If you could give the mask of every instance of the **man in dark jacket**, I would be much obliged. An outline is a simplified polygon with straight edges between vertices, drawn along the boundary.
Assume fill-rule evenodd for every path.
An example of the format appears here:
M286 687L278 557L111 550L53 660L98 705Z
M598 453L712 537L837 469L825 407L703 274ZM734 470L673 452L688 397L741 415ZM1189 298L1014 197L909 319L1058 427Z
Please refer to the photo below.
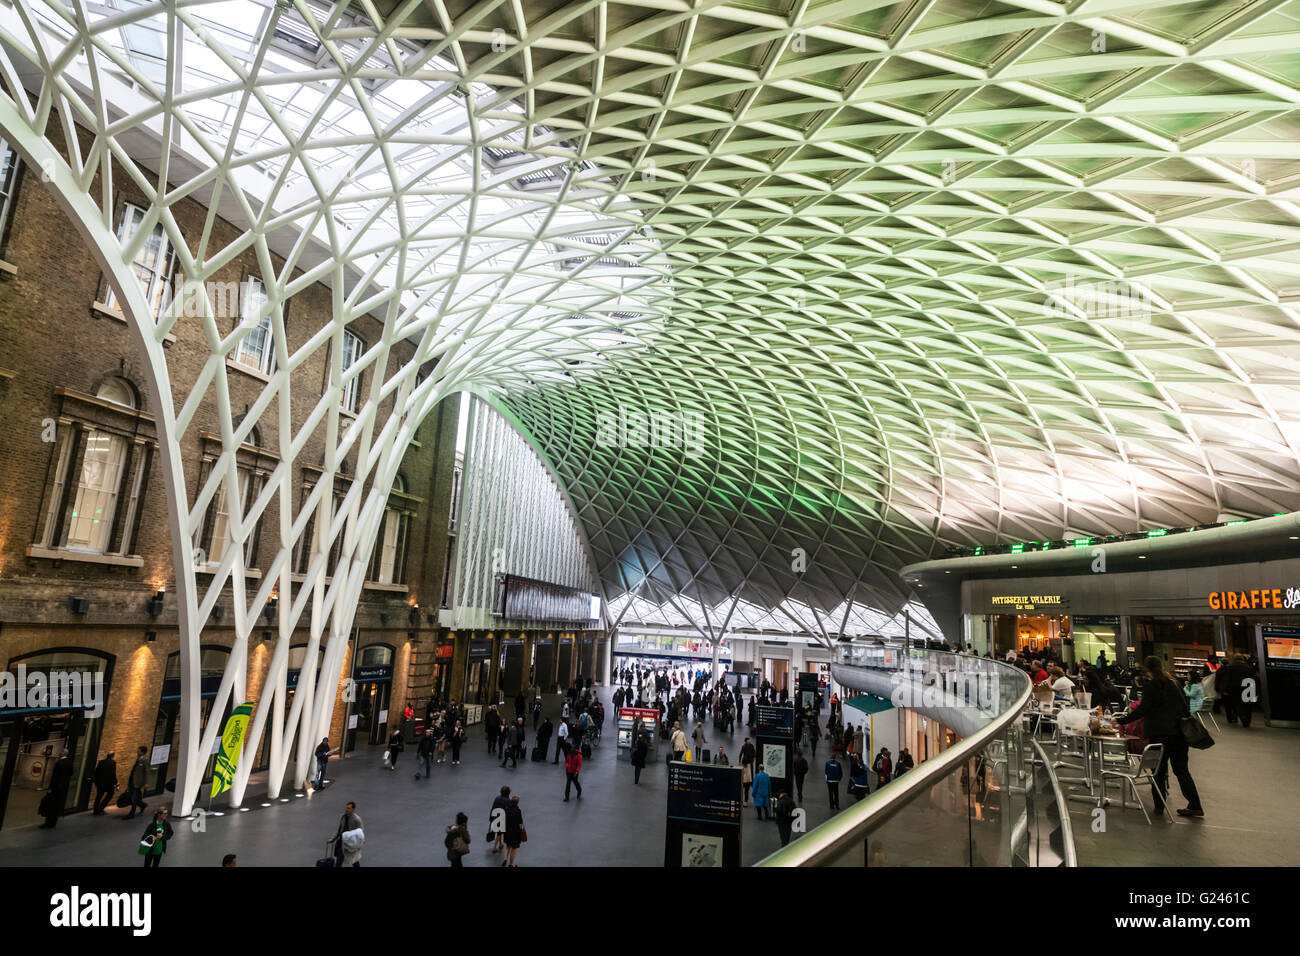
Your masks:
M801 750L796 749L793 764L793 772L798 800L801 804L803 801L803 786L805 778L809 768L808 762L803 755Z
M93 781L97 789L94 805L93 815L103 815L107 805L118 788L115 754L111 752L96 765L93 775Z
M495 706L492 704L484 718L485 731L488 743L488 753L496 753L499 739L502 728L502 720Z
M793 822L796 806L794 801L786 790L782 790L777 799L775 807L775 817L782 847L788 845L791 835Z
M143 796L143 789L146 784L148 772L147 747L139 746L137 758L133 765L129 775L128 781L131 803L131 810L126 819L130 819L134 817L138 808L142 812L147 809Z
M41 802L40 812L45 818L45 822L39 827L43 829L55 827L66 803L74 768L70 752L65 748L53 769L49 790Z
M1168 769L1171 764L1184 798L1188 800L1189 806L1177 812L1181 816L1204 817L1196 787L1188 768L1188 745L1181 732L1180 719L1188 713L1188 706L1182 692L1165 672L1162 660L1150 655L1143 661L1144 679L1141 703L1134 710L1116 717L1116 722L1122 725L1137 719L1143 720L1146 737L1150 744L1162 744L1162 757L1154 775L1153 800L1157 813L1163 813L1168 789Z
M839 797L839 788L843 775L843 768L833 753L825 765L825 771L828 789L830 808L836 810L840 808Z
M1249 728L1251 723L1253 704L1258 695L1258 676L1243 655L1235 654L1229 664L1222 669L1223 702L1229 723L1236 723L1239 717L1242 727Z
M489 815L490 826L487 841L491 842L495 841L492 853L502 852L505 833L505 816L511 805L510 795L511 791L510 786L503 786L498 795L494 798Z
M537 730L535 749L540 753L539 760L544 760L549 750L549 742L554 733L555 728L550 718L548 716Z

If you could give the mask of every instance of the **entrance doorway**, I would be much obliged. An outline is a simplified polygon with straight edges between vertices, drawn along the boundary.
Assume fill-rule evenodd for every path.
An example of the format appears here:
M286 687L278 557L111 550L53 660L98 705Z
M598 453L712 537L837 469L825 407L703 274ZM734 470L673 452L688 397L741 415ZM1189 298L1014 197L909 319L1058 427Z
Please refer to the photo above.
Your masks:
M572 638L564 638L559 647L558 662L558 668L556 680L561 694L571 685L573 675L572 673L573 651Z
M523 638L505 637L503 643L500 666L502 698L510 700L523 691L524 671L524 649Z
M85 707L68 707L79 700L60 698L52 687L43 707L16 707L0 711L0 830L38 823L37 809L48 788L55 764L66 747L73 761L71 783L62 810L69 813L87 808L92 788L90 781L102 731L102 714L87 716ZM22 656L9 660L9 673L16 673L20 663L28 676L38 672L48 675L58 672L81 675L81 680L102 682L96 696L101 706L106 704L112 669L113 656L83 648L60 648Z
M539 639L535 648L535 682L540 692L545 693L551 693L555 691L555 664L554 641L553 635Z
M470 704L486 705L488 701L491 668L492 638L476 638L469 641L464 696L465 703Z
M790 660L783 659L764 658L764 677L771 685L775 694L778 695L783 688L789 691L790 687Z
M395 648L386 644L371 644L359 650L352 677L354 684L344 752L351 752L359 743L373 745L386 742L390 720L389 709Z
M146 778L145 796L162 794L167 783L175 779L179 765L181 681L179 652L173 652L167 659L162 690L150 754L152 779ZM229 648L215 645L206 645L200 648L200 736L207 727L213 704L221 683L229 655ZM216 755L210 753L205 766L203 780L210 781ZM229 699L220 718L223 726L232 709ZM134 760L134 749L129 757Z

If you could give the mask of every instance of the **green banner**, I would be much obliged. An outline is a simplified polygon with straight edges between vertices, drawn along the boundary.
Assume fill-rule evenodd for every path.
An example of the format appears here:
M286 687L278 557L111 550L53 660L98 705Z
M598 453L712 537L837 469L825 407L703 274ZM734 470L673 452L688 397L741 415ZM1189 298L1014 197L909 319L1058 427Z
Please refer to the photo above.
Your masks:
M246 702L235 708L227 721L223 731L221 747L215 762L210 798L214 798L231 788L244 738L254 707L254 703Z

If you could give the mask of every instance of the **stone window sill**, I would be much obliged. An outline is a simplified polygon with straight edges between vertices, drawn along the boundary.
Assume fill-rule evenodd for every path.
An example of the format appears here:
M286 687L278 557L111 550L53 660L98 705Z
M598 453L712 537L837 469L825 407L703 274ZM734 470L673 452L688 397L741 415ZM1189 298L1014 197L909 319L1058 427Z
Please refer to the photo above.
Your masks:
M234 359L227 358L225 363L227 368L269 384L272 380L270 375Z
M28 557L45 559L137 568L142 567L143 559L138 555L118 555L76 551L68 549L52 548L31 544L26 551Z

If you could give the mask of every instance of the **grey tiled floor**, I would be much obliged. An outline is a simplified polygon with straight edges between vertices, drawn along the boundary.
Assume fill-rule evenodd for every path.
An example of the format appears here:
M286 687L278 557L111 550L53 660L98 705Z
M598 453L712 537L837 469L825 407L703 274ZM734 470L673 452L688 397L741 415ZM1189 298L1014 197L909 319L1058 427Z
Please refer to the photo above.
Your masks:
M608 719L605 739L582 768L583 798L563 803L565 773L554 763L554 741L546 764L520 761L517 768L500 768L496 757L487 754L481 726L473 727L459 766L435 765L430 778L416 782L413 749L402 752L396 772L382 768L382 747L330 762L328 776L333 782L324 790L306 798L283 792L290 801L263 809L261 796L245 800L251 811L206 818L206 832L192 832L187 821L172 822L177 836L169 845L163 866L215 866L226 852L238 853L240 866L308 866L325 853L324 841L334 833L343 803L354 799L366 828L363 866L446 866L442 837L458 810L469 815L472 844L465 865L500 865L484 843L491 800L505 783L518 795L529 839L516 856L519 866L662 866L665 835L666 771L664 748L634 786L631 764L617 759ZM82 813L64 817L53 832L30 826L0 832L0 866L139 866L136 848L144 821L121 822L125 812L114 810L104 818ZM742 827L743 864L750 865L780 847L776 827L748 810ZM805 795L810 827L830 816L825 786L810 780ZM744 736L744 727L732 735L716 733L708 721L705 734L714 751L721 744L734 762ZM608 713L613 713L606 688L600 688ZM548 710L559 710L556 702L548 700Z
M1210 749L1190 753L1189 769L1197 787L1206 816L1200 820L1175 817L1173 822L1153 816L1149 827L1140 810L1135 809L1129 796L1129 809L1120 809L1117 786L1110 787L1112 802L1105 816L1105 832L1093 832L1093 805L1071 801L1071 818L1081 866L1132 865L1181 866L1300 866L1300 730L1265 727L1258 713L1250 729L1228 724L1220 714L1218 730L1209 725L1217 744ZM1187 806L1170 771L1171 810ZM1151 812L1150 787L1139 787L1145 807Z
M363 866L446 866L441 837L458 810L468 813L473 841L466 865L499 865L483 842L491 800L504 783L519 794L529 838L517 857L521 866L661 866L663 857L666 769L663 750L634 787L630 764L616 759L611 732L583 768L584 799L563 803L564 770L549 761L504 769L487 753L481 727L475 727L460 766L436 765L431 779L415 781L413 751L402 753L397 772L381 767L381 748L330 763L331 785L317 795L298 797L286 790L288 802L262 808L263 798L249 797L249 810L206 819L206 832L192 832L189 822L179 821L163 866L216 866L226 852L238 853L240 866L311 866L333 833L344 801L355 800L366 827ZM1224 725L1214 749L1193 753L1191 766L1208 816L1204 820L1146 825L1139 810L1111 807L1104 835L1091 832L1090 806L1071 804L1081 865L1300 865L1300 819L1296 795L1300 790L1300 732L1267 728L1258 723L1250 730ZM29 825L0 832L0 866L138 866L136 847L143 821L122 822L123 810L98 818L85 813L66 816L52 833ZM775 826L746 809L742 838L742 863L752 865L780 846ZM825 787L817 773L827 754L823 744L804 793L809 826L816 826L830 816ZM734 761L745 732L719 734L705 726L712 750L722 744ZM948 863L947 853L912 858Z

